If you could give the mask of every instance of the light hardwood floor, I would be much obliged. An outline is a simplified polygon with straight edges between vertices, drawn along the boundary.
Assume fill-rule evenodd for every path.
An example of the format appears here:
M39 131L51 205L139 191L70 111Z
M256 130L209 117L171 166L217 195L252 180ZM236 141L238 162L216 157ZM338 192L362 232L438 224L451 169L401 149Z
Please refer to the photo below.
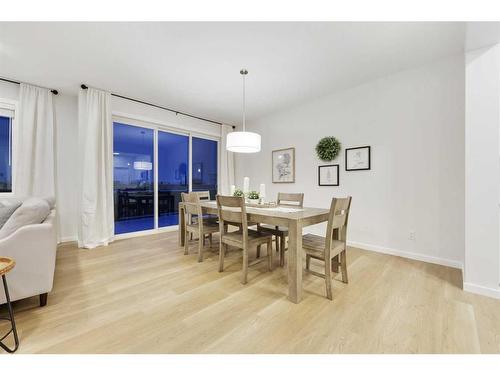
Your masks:
M248 285L241 285L241 252L232 251L227 258L225 273L217 273L218 237L214 242L213 252L207 250L205 261L198 264L196 251L185 257L177 245L177 232L172 232L114 242L110 247L91 250L78 250L75 245L62 245L58 252L54 289L45 308L37 307L37 298L16 302L14 306L21 344L18 353L479 353L500 352L500 301L463 292L460 288L461 275L459 270L351 248L348 252L349 285L343 284L337 274L333 286L333 301L326 300L323 280L308 274L304 274L304 299L298 306L287 300L286 268L277 267L273 273L267 272L265 261L250 269ZM6 327L5 323L0 323L0 331ZM321 267L312 260L312 267Z

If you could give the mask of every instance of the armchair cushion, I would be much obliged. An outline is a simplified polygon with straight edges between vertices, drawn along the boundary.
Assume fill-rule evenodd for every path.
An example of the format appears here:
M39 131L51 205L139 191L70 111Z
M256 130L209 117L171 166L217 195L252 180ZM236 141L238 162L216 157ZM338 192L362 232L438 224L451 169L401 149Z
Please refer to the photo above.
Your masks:
M40 224L46 219L50 212L50 208L49 205L45 199L37 198L30 198L25 201L22 204L11 216L0 230L0 239L7 237L22 227L31 224Z
M17 208L22 205L22 201L14 198L10 198L6 199L1 199L0 202L0 230L12 215Z

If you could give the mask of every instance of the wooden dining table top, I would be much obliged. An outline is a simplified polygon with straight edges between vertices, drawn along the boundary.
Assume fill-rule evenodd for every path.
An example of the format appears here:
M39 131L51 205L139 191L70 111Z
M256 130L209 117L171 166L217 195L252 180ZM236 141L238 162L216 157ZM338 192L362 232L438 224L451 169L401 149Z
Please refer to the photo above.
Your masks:
M285 219L288 220L303 220L312 218L316 218L319 216L328 216L330 210L326 208L320 208L308 207L298 208L281 205L271 207L262 207L246 206L247 215L254 216L262 216ZM216 201L201 201L200 204L208 213L217 213L217 205ZM236 208L224 208L224 210L239 210Z

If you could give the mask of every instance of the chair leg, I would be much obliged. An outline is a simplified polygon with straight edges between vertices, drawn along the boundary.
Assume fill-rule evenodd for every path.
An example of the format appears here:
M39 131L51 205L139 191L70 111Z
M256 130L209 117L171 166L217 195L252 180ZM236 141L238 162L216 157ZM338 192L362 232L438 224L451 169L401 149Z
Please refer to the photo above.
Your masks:
M267 243L267 247L268 265L268 270L271 271L273 270L273 256L272 241L272 237L270 237Z
M221 238L219 245L219 272L223 272L224 266L224 259L225 253L227 249L227 245L223 244L223 243Z
M337 273L339 272L338 268L339 262L340 264L339 255L338 255L334 257L331 266L331 271Z
M211 232L209 235L209 245L211 249L213 246L213 236Z
M190 240L193 240L193 234L191 231L190 236Z
M189 239L190 235L192 236L192 232L190 233L187 231L185 232L184 249L184 255L188 255Z
M332 288L331 269L331 259L326 259L325 262L325 281L327 298L331 300L333 299L332 296Z
M306 255L306 270L310 270L310 265L311 257L310 255Z
M247 282L248 274L248 249L246 245L244 245L243 248L243 262L242 275L242 279L241 283L244 284L248 283Z
M346 250L345 250L341 252L341 264L342 280L344 283L348 283L347 264Z
M276 235L275 236L276 252L279 252L280 250L280 236Z
M261 252L261 245L258 245L257 248L256 253L256 257L259 258L260 258Z
M203 249L205 245L205 234L200 234L200 237L198 243L198 262L203 262ZM203 237L203 241L202 239Z
M280 237L280 266L282 267L284 266L285 256L285 237L286 236L282 235Z
M48 293L42 293L44 294L40 294L39 297L40 307L42 307L46 306L47 302Z

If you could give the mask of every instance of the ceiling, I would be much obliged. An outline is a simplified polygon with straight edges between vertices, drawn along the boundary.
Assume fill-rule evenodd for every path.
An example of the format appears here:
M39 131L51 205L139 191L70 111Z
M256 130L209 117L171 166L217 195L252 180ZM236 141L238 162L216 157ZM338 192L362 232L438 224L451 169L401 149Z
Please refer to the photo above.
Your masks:
M464 51L465 23L384 23L344 22L314 23L310 22L232 23L175 23L169 22L147 23L44 23L0 22L0 76L58 89L63 93L76 94L81 83L162 105L215 120L235 124L241 124L242 81L238 70L244 67L248 69L247 84L247 119L251 120L286 107L373 79Z

